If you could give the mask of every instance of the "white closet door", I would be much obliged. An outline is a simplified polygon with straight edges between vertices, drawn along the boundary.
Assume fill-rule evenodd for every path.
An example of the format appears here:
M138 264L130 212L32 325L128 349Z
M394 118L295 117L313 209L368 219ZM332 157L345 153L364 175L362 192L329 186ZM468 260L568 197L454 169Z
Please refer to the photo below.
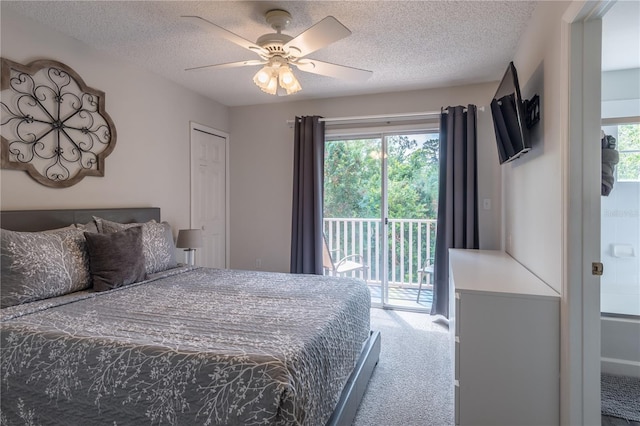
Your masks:
M191 133L191 227L203 229L204 247L197 249L195 263L199 266L225 268L227 264L227 237L226 232L227 212L227 137L211 129L209 130L200 126L192 126Z

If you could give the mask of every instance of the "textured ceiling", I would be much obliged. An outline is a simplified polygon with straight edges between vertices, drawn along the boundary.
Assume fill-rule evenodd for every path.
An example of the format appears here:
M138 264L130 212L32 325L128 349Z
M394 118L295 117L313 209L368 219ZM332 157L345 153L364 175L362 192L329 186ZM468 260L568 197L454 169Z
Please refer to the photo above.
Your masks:
M535 2L519 1L266 1L255 2L235 1L44 1L3 1L2 5L77 39L95 48L134 63L226 105L233 106L448 86L499 80L513 57L520 37L535 7ZM257 55L215 35L206 32L179 16L198 15L252 41L266 33L273 32L264 20L264 12L275 8L285 9L293 15L293 21L285 33L295 36L328 15L334 16L352 31L352 35L311 54L310 58L373 71L372 77L363 82L344 81L294 70L303 88L302 92L286 97L277 97L263 93L252 83L252 77L259 68L251 67L185 72L185 68L203 65L257 59Z

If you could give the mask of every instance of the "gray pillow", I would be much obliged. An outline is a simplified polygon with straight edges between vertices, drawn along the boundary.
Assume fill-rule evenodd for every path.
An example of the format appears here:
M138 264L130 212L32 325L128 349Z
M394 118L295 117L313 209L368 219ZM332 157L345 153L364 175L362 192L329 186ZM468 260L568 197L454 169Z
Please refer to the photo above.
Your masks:
M163 271L177 266L175 247L171 226L166 222L159 223L153 220L142 224L138 223L123 224L106 220L98 217L94 217L99 232L104 233L109 233L116 232L133 227L142 226L142 235L143 253L145 261L146 274L150 274Z
M121 231L107 234L85 232L88 256L94 291L104 291L145 280L146 276L142 246L142 228L138 226Z
M82 230L71 227L41 232L21 232L1 230L0 244L1 258L1 276L0 307L6 307L62 295L82 290L90 287L90 280L85 238Z
M86 232L90 232L95 233L99 232L96 224L94 220L85 224L75 224L76 227Z

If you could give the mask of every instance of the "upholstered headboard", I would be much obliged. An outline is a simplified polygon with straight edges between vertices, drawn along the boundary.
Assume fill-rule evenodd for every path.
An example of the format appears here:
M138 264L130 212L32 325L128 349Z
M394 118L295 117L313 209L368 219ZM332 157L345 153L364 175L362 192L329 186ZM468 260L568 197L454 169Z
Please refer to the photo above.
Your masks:
M8 230L33 232L64 227L76 223L84 224L92 221L94 216L115 222L124 223L136 222L143 223L153 219L160 222L160 208L154 207L145 207L141 208L92 209L46 210L26 210L4 211L0 211L0 227Z

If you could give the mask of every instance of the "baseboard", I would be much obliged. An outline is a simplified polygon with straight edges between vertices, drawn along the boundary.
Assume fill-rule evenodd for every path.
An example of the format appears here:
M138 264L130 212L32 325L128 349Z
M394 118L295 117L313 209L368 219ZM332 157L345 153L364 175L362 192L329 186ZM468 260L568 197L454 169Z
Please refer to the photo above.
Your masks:
M612 358L607 358L603 357L601 360L601 372L608 374L624 376L635 377L640 378L640 362L630 361Z

